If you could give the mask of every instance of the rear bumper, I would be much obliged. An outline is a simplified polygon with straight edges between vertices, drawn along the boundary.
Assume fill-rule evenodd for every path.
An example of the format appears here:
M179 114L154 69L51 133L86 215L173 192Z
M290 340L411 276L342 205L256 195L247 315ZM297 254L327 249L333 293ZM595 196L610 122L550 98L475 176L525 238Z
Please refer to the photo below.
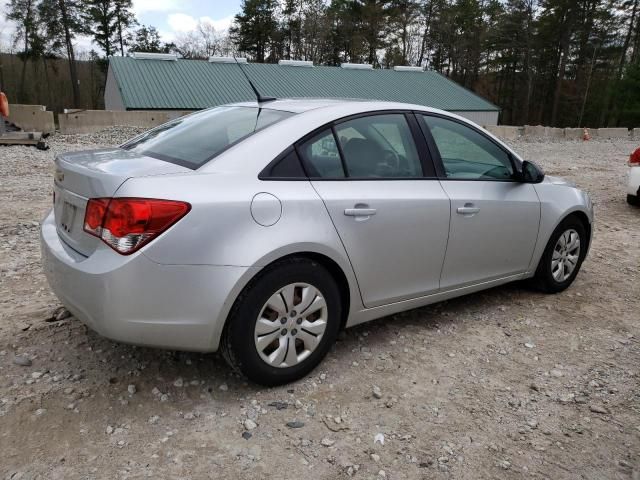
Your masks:
M103 336L117 341L139 345L193 351L213 351L217 349L224 322L244 277L253 275L249 267L186 265L163 265L152 261L141 252L128 256L121 256L103 244L89 257L82 256L61 241L56 229L53 212L43 221L41 232L41 247L43 268L51 288L66 308L90 328Z

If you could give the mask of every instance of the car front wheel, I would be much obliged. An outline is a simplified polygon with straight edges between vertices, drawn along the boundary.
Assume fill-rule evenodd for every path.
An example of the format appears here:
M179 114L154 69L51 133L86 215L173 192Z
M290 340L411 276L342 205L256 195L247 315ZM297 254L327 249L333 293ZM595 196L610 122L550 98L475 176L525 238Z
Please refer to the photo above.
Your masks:
M247 286L234 305L222 341L222 353L229 364L252 381L267 386L279 385L299 379L311 371L323 358L336 339L341 322L341 306L339 290L331 274L319 263L306 259L293 258L283 261L268 268Z
M584 224L577 217L569 217L560 223L551 236L540 261L534 279L535 284L542 290L549 293L556 293L564 290L569 287L577 275L587 252L588 240Z

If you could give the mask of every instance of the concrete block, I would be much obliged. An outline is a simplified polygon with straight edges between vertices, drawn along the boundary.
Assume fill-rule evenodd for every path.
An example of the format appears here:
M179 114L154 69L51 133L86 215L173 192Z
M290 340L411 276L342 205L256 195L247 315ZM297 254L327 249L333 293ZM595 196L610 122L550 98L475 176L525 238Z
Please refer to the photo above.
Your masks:
M546 130L546 136L550 138L557 139L563 139L565 138L564 129L560 128L551 127L547 127Z
M502 139L506 139L510 140L517 139L520 135L521 127L513 126L509 126L499 125L501 126L493 125L490 125L483 127L488 131L494 135Z
M598 131L598 138L605 139L629 139L629 130L626 128L599 128Z
M564 135L565 139L570 140L582 140L584 131L582 128L565 128L564 131Z
M68 113L58 114L58 120L61 134L93 133L114 126L130 126L146 128L152 128L189 113L191 111L117 111L85 110L81 111L73 110L69 110Z
M546 136L546 133L547 127L541 126L542 125L535 126L525 125L524 128L524 136L529 137L539 137L541 138Z
M10 114L8 120L28 132L34 132L51 133L55 131L55 125L53 112L46 111L46 107L41 105L9 104Z

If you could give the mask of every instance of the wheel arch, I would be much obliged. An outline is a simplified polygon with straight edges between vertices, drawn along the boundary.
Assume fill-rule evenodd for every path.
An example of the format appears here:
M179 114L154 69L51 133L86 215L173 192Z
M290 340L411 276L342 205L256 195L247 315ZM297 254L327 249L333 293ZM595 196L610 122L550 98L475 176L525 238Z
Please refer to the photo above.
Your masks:
M561 223L570 218L577 218L585 227L587 235L587 245L585 257L590 247L592 232L591 217L587 212L578 207L569 209L556 217L557 219L553 224L547 223L542 232L540 232L536 249L529 267L529 276L534 275L537 270L545 250L553 234Z
M337 262L328 256L317 252L306 251L304 252L298 252L289 254L274 261L265 267L266 268L283 261L294 258L305 259L319 263L328 270L338 285L341 301L341 329L345 326L351 307L351 294L349 281L343 270Z
M306 249L288 252L279 252L281 255L270 255L253 268L249 269L245 275L239 280L232 292L231 297L226 309L221 312L215 327L211 342L213 350L217 350L232 313L243 294L254 282L258 280L265 270L281 262L295 258L307 259L318 263L327 269L338 284L341 300L341 330L346 324L351 312L363 307L359 304L361 300L358 286L349 263L345 265L326 252L321 252L317 250Z
M527 277L533 276L536 272L545 249L553 233L562 222L571 217L577 218L585 227L587 235L587 253L591 243L593 214L587 206L575 201L573 198L570 203L565 197L555 198L551 200L543 201L541 205L541 216L538 237L533 255L530 262Z

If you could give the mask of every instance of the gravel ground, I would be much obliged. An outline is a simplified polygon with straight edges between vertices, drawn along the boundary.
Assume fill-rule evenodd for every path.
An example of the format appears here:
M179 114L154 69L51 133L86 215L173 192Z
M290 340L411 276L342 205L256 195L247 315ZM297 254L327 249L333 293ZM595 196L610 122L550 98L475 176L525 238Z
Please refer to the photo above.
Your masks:
M112 129L96 135L54 136L48 153L21 147L0 147L0 453L0 478L229 478L372 478L376 479L459 478L640 479L640 211L625 204L626 158L636 145L630 142L511 142L525 157L538 161L548 173L571 178L593 195L597 218L593 247L574 285L564 293L547 297L517 283L383 319L345 331L328 357L310 377L286 387L261 389L232 374L218 355L189 354L132 347L102 339L71 317L50 322L60 304L46 285L39 263L38 224L51 203L52 159L57 152L117 144L137 132L131 129Z

